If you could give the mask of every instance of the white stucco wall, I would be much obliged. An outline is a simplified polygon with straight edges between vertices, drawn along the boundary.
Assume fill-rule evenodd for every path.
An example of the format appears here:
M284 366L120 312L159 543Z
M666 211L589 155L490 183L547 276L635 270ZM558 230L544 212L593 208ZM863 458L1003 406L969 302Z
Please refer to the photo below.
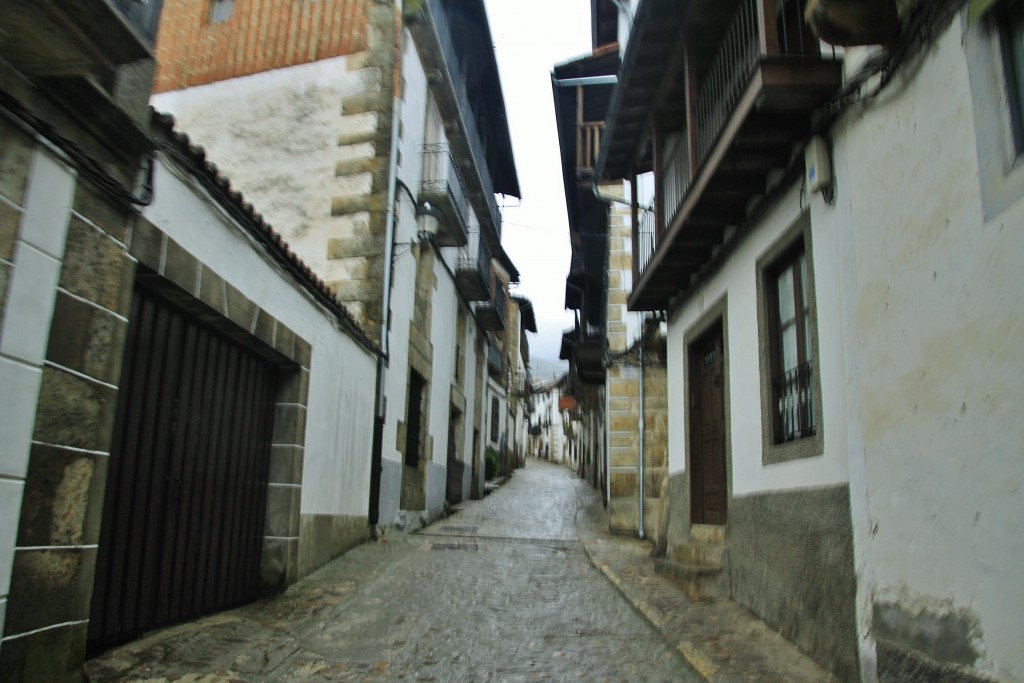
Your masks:
M984 26L968 27L958 18L910 82L862 112L848 116L836 133L836 157L841 190L854 198L842 223L844 249L850 259L843 310L856 346L858 406L851 406L851 418L861 421L863 441L851 440L851 465L859 468L854 491L865 514L853 518L861 526L859 560L869 567L871 597L877 602L896 603L912 611L953 616L978 624L973 634L982 656L978 668L1003 680L1024 680L1024 650L1020 648L1024 592L1018 568L1024 563L1024 461L1021 457L1024 429L1019 410L1024 401L1024 353L1018 337L1024 328L1024 263L1024 202L1016 201L986 222L982 212L975 116L963 36Z
M390 311L391 315L388 368L385 383L388 406L383 441L383 457L400 462L402 457L396 446L398 421L405 421L409 359L410 326L415 313L416 261L413 255L413 243L418 241L414 196L418 194L423 165L423 148L429 99L427 79L410 34L406 32L402 66L403 85L399 117L401 121L396 174L399 184L396 194L397 211ZM458 458L470 466L472 455L475 391L476 335L480 333L469 310L460 300L452 274L459 257L459 249L421 246L416 249L432 249L436 258L434 265L435 289L432 296L430 333L433 350L430 384L430 410L425 426L433 440L432 462L443 466L446 462L452 386L455 382L457 311L463 306L466 316L466 333L461 342L465 362L460 371L466 404L464 417L464 447Z
M174 114L179 128L208 151L209 156L288 241L293 250L327 282L349 277L348 264L327 258L327 239L350 235L369 215L331 216L331 198L368 194L372 188L370 173L335 176L338 162L372 158L376 152L372 142L339 146L339 135L377 129L377 113L342 115L342 104L346 98L379 88L380 72L374 69L349 70L349 58L339 57L156 95L150 101L157 110Z
M432 309L431 340L433 347L433 358L431 396L430 432L434 439L433 462L442 465L446 464L448 448L449 424L451 408L451 388L454 382L456 336L456 319L459 302L452 275L439 260L435 260L434 273L437 285L435 290Z
M731 489L734 497L768 491L806 488L847 482L843 344L841 320L838 315L839 287L835 221L819 197L810 202L815 293L818 328L820 381L822 393L821 422L824 438L824 455L771 465L762 464L762 415L758 342L757 261L801 216L799 185L791 187L733 252L722 268L699 288L680 309L673 312L668 323L669 445L669 468L671 475L685 470L685 428L687 415L683 384L686 365L685 334L703 319L704 311L727 297L726 363L728 367L729 397L727 423L731 441L732 477Z
M226 217L218 206L193 189L190 182L162 161L157 168L154 203L144 210L144 216L238 290L311 344L313 349L308 400L301 505L301 513L363 516L367 514L374 401L374 392L365 390L375 384L375 357L338 328L335 319L256 248L251 238Z

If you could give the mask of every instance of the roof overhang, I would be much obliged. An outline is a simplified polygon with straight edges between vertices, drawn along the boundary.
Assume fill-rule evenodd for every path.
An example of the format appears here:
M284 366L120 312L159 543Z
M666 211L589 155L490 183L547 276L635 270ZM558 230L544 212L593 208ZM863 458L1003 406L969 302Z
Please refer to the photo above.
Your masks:
M695 2L691 0L641 0L633 19L633 28L628 40L618 83L611 97L600 153L593 174L598 178L628 178L634 170L644 171L650 160L637 155L651 115L651 108L660 89L666 70L666 60L673 54L688 12Z

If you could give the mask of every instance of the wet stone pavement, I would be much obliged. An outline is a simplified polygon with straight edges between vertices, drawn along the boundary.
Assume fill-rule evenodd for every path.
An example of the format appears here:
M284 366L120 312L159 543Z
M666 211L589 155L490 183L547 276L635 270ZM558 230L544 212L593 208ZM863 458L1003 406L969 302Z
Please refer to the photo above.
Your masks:
M388 533L385 543L368 543L352 550L278 596L149 635L88 662L86 671L92 681L357 681L361 680L492 681L584 680L589 681L696 681L684 660L589 561L578 534L599 524L600 495L563 467L531 459L505 485L482 501L465 502L457 513L413 535Z

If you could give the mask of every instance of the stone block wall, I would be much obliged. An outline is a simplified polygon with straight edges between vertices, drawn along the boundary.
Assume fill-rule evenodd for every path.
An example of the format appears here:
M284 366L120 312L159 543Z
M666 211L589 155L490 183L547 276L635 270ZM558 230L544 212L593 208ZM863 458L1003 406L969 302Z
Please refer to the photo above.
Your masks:
M636 341L638 332L631 334L625 318L628 314L626 304L632 285L632 246L629 210L617 204L609 216L608 326L608 353L619 355L618 361L609 367L606 381L608 438L610 469L610 526L613 531L636 533L640 528L640 418L642 409L644 418L643 463L643 528L645 537L655 539L659 531L662 485L667 473L668 406L665 365L657 352L657 344L647 344L642 361Z
M0 320L0 383L4 388L0 410L0 439L5 444L0 462L0 500L4 508L0 521L0 600L4 634L0 649L0 669L24 680L57 680L74 675L83 660L107 466L135 264L125 244L132 211L107 199L50 150L5 121L0 123L0 220L0 268L3 272L3 311Z

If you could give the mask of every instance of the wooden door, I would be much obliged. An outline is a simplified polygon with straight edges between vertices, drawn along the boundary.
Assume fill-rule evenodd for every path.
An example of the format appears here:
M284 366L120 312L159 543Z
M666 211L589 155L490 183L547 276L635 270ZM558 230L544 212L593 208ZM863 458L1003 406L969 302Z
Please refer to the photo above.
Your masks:
M691 453L690 463L691 481L691 522L701 524L726 524L728 490L725 441L724 377L723 334L719 324L713 330L690 347L690 431Z
M157 627L179 622L257 598L260 590L260 571L277 369L262 358L202 324L153 293L138 287L133 300L110 456L89 626L89 650L96 652Z
M450 409L450 414L448 434L446 494L446 499L449 504L454 505L461 502L463 498L463 484L464 464L461 459L462 413L453 405Z

